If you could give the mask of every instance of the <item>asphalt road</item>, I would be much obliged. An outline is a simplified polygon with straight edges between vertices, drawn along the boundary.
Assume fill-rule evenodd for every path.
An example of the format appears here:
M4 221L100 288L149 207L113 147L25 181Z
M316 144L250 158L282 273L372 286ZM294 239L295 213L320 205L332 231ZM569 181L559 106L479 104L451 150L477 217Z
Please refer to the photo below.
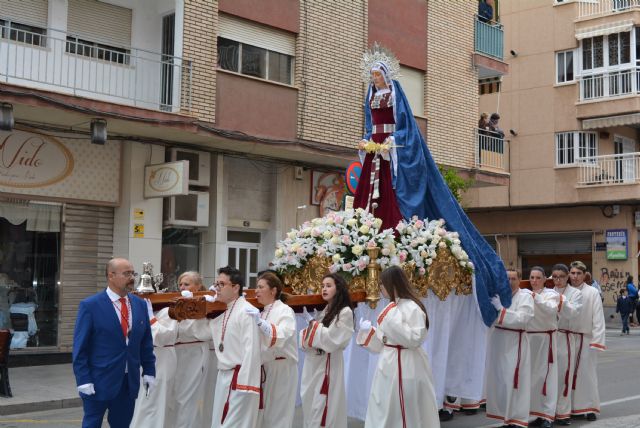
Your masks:
M608 350L600 354L598 373L602 413L596 422L588 422L583 419L574 419L571 427L610 428L640 428L640 330L633 329L630 336L620 336L618 330L607 330L607 342ZM81 426L82 408L63 409L0 417L0 428L68 428ZM472 416L457 413L453 420L442 424L442 428L485 428L501 426L488 419L481 412ZM365 425L361 421L349 420L349 428L361 428ZM295 427L302 427L301 411L297 408ZM105 420L103 427L109 427Z

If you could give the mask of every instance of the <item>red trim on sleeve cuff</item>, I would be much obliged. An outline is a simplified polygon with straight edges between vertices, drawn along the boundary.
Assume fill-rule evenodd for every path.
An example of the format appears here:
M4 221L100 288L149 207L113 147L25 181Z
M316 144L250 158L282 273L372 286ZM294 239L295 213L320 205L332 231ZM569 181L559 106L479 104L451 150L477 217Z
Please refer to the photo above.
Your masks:
M506 314L506 309L504 308L502 308L500 315L500 317L498 323L499 324L501 325L503 321Z
M311 347L313 346L313 339L314 341L316 331L319 325L319 322L316 321L314 324L309 337L308 346Z
M595 348L601 350L605 350L607 349L606 346L596 343L591 343L590 346L591 348Z
M273 347L274 346L276 342L277 334L276 328L274 324L271 324L272 331L272 335L271 340L269 347Z
M156 323L157 321L157 320L155 317L150 320L150 325L152 325Z
M365 347L369 345L370 341L375 333L375 328L372 327L363 345Z

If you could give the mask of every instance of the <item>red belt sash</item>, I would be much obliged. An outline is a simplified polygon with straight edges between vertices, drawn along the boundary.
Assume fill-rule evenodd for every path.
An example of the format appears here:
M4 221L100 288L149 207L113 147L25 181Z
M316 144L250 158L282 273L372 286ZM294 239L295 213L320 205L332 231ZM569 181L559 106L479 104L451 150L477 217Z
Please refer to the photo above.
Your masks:
M526 331L522 329L513 329L499 326L495 326L496 329L498 329L515 332L519 334L518 341L518 351L517 364L514 373L513 389L518 389L519 377L519 372L521 357L521 350L522 334Z
M580 336L580 344L578 348L577 354L576 363L573 379L572 387L572 391L576 389L577 378L581 358L581 354L584 338L584 333L583 333L571 332Z
M259 399L259 409L264 409L264 403L263 398L264 392L264 388L263 386L266 381L266 373L264 367L264 365L261 365L261 381ZM276 357L275 360L277 361L287 359L284 357Z
M550 365L554 363L552 346L553 344L552 339L553 341L553 333L558 330L548 330L546 331L527 331L527 333L534 334L548 334L549 338L548 352L547 365L547 369L543 386L542 393L545 397L547 395L546 391L547 387L547 380L550 369Z
M233 376L229 388L227 399L224 406L221 420L221 424L224 424L225 419L229 409L230 401L230 397L231 391L237 389L237 381L238 375L241 365L236 365L233 369Z
M390 345L386 344L383 346L393 348L397 350L398 372L399 391L399 395L400 405L402 416L403 428L407 428L406 422L406 418L404 400L403 389L402 372L401 355L401 351L406 348L399 345Z

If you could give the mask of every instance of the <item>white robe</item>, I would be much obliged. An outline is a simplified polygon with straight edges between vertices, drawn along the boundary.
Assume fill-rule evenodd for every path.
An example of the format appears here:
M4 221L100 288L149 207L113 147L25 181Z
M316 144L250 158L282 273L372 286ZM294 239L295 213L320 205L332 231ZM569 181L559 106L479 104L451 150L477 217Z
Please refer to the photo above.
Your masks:
M272 333L268 338L262 333L262 353L261 358L263 370L262 395L263 409L259 410L257 427L272 428L291 428L293 424L298 378L297 335L295 313L291 308L278 299L273 303L265 307L261 315L271 326Z
M425 314L417 304L409 299L400 299L387 305L378 318L378 326L367 331L359 331L356 343L375 353L381 353L373 380L366 416L365 427L375 428L380 427L394 428L399 427L439 427L440 425L431 369L427 355L422 346L427 334Z
M177 362L174 345L177 338L177 322L168 316L168 308L164 308L156 313L151 322L151 329L156 360L156 384L147 397L142 382L135 406L133 418L130 426L138 428L169 428L174 426L173 417L175 413L175 406L173 392L174 378Z
M208 428L212 426L212 417L214 397L218 370L217 364L217 360L215 351L213 341L209 341L208 364L206 372L204 376L205 382L204 380L203 411L203 427Z
M554 422L556 411L558 385L557 378L558 374L557 367L557 333L558 323L557 318L559 303L559 294L552 289L544 288L540 292L535 294L534 305L534 316L527 324L526 328L529 341L531 368L531 388L530 415Z
M571 327L570 323L579 313L582 307L582 293L576 288L568 285L564 288L560 288L556 287L555 289L561 296L561 300L559 304L558 319L557 361L558 387L558 395L555 419L565 419L571 417L572 381L575 367L576 343L576 335L571 332Z
M530 290L519 290L513 295L511 307L503 308L491 329L487 345L486 374L486 413L487 417L498 420L505 424L511 424L524 427L528 426L530 399L530 368L529 344L527 334L523 333L527 323L534 317L534 299Z
M344 307L327 328L319 321L314 322L300 332L300 345L305 354L304 366L301 378L301 394L304 423L304 428L314 428L322 426L334 428L347 428L347 414L344 378L344 364L343 351L349 343L354 332L353 313L350 308ZM328 393L322 390L328 381ZM322 311L319 316L320 321L326 311ZM324 416L325 424L321 425Z
M582 341L579 335L577 339L576 370L574 377L571 414L600 413L600 403L597 378L597 352L605 350L605 322L601 298L597 290L584 282L581 286L577 287L581 292L583 297L582 309L576 318L571 322L572 330L582 334Z
M257 421L260 387L261 343L261 334L253 317L247 314L245 309L253 306L240 296L237 300L228 304L226 312L211 321L211 327L214 345L218 362L218 370L212 414L212 427L254 428ZM222 341L223 324L225 329L224 341ZM223 343L223 350L220 352L220 343ZM224 411L228 402L226 416Z
M175 428L189 428L202 426L204 419L204 410L206 406L204 401L205 381L205 375L208 369L209 359L209 343L211 339L211 333L208 319L186 319L178 323L178 335L175 349L178 365L175 373L174 396L176 406L175 423Z

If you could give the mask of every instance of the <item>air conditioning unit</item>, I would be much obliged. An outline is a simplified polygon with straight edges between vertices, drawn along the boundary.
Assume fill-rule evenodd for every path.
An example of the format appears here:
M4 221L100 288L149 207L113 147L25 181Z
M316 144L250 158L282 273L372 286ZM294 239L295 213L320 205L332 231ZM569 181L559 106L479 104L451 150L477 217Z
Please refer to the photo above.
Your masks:
M164 212L164 224L167 226L184 226L205 227L209 226L209 192L189 191L188 195L173 196L165 199Z
M189 185L209 187L210 181L211 158L210 153L206 152L179 148L171 148L170 151L171 161L187 160L189 163Z

